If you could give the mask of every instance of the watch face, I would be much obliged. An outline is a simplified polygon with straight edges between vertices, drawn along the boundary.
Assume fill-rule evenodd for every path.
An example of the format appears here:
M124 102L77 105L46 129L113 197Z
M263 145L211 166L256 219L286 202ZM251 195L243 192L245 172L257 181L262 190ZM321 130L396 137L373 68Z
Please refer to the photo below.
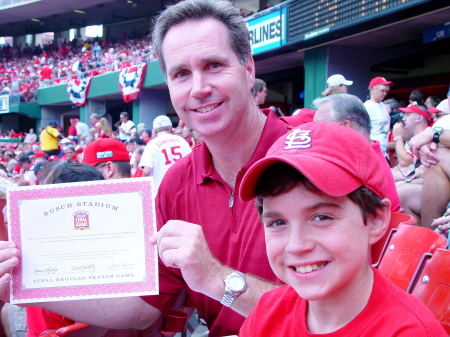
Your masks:
M229 286L232 291L241 291L245 289L245 283L243 279L239 276L238 275L234 275L229 279L228 284Z

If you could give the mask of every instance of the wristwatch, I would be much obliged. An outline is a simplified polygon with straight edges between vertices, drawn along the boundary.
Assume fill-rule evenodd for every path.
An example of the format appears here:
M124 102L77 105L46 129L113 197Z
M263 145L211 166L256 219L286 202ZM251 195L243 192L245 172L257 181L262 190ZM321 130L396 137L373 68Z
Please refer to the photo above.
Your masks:
M432 141L437 144L440 142L440 137L441 133L445 130L441 127L437 126L433 128L434 132L433 138Z
M220 302L223 306L230 307L234 300L241 294L245 291L247 286L245 274L238 271L234 271L228 275L224 278L225 290L224 294Z

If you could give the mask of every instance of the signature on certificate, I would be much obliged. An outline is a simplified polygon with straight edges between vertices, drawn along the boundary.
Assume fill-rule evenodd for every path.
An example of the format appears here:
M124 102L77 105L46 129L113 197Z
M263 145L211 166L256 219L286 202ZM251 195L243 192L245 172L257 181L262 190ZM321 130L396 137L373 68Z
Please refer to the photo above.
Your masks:
M85 272L94 273L95 271L95 266L94 264L90 264L88 265L76 266L72 266L71 269L72 272L76 273L80 273Z
M59 270L56 268L48 267L44 269L41 268L37 268L34 270L34 274L39 275L56 274L56 272Z
M109 270L123 270L132 269L134 266L135 265L127 262L122 262L122 263L115 264L117 263L111 263L108 267Z

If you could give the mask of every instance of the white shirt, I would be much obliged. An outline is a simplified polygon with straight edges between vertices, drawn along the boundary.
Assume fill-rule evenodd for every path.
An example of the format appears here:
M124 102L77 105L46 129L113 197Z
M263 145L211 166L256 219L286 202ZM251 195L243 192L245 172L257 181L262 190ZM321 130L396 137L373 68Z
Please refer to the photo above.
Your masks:
M443 128L445 130L450 130L450 115L446 115L437 120L433 125L433 127L435 126L439 126Z
M126 123L122 122L122 123L120 126L124 131L125 132L119 131L119 139L123 140L127 140L131 139L131 135L127 134L128 133L135 127L135 124L130 120L129 119Z
M371 122L372 129L371 130L370 139L379 141L381 149L385 157L387 157L387 151L388 137L390 130L390 117L384 104L380 102L381 103L376 103L368 99L364 104L364 105L369 115Z
M163 134L152 140L146 145L139 166L144 166L149 167L152 169L154 185L154 192L157 193L160 184L167 170L177 161L191 152L191 149L188 143L180 136L169 134Z

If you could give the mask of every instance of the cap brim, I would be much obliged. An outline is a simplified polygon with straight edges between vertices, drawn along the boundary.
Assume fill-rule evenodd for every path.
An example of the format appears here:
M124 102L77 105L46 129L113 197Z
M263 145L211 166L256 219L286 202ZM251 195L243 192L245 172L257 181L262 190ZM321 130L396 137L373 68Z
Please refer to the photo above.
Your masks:
M347 81L343 82L343 84L349 86L353 84L353 81L345 80Z
M295 159L291 160L288 155L282 158L273 156L264 158L257 162L246 172L240 187L240 198L245 202L251 201L255 196L255 188L263 172L271 166L279 162L283 162L295 168L300 172L315 186L322 192L328 195L337 197L346 195L363 185L362 182L354 178L354 176L341 167L326 159L321 157L295 154Z

